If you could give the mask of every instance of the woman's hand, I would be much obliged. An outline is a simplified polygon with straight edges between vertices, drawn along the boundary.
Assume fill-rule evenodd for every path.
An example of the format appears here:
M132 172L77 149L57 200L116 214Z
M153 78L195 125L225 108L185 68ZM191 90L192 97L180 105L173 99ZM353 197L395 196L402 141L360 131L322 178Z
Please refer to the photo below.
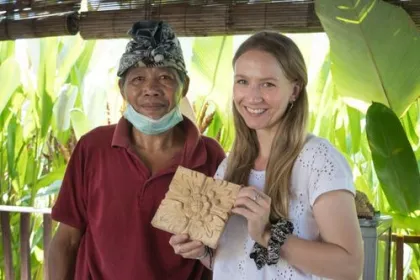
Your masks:
M206 253L206 249L204 245L199 241L194 241L190 240L188 235L186 234L182 234L178 235L174 235L170 238L169 242L172 247L173 247L175 254L180 255L184 258L193 259L197 259L204 256Z
M269 220L271 205L271 198L256 188L252 186L242 188L238 194L236 201L232 210L233 213L238 214L246 218L248 222L248 232L252 239L261 245L267 248L268 241L270 237L270 233L269 228L270 225Z

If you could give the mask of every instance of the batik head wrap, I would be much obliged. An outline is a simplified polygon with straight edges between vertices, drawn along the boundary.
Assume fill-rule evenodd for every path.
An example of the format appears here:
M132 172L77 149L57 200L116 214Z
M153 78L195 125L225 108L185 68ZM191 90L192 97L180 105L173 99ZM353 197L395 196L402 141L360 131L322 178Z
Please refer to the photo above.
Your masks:
M127 70L132 67L170 67L174 68L182 73L187 74L181 47L179 42L172 28L167 23L160 21L139 21L134 24L128 33L131 37L131 38L126 47L125 53L121 56L119 67L117 74L121 78Z

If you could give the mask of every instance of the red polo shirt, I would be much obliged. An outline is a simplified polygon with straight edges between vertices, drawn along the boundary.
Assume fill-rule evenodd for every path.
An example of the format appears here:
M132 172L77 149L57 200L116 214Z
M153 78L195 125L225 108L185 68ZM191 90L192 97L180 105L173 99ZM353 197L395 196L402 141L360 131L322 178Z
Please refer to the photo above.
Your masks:
M150 223L167 190L178 164L212 176L225 155L219 144L214 140L200 135L196 127L186 118L180 123L186 134L186 141L183 150L174 161L170 168L153 176L136 154L130 144L130 135L131 125L122 117L117 125L99 127L86 134L79 140L68 165L58 198L52 210L53 219L73 227L80 229L83 233L77 257L75 280L167 280L200 280L206 271L199 261L186 259L175 254L169 243L170 234L152 227Z

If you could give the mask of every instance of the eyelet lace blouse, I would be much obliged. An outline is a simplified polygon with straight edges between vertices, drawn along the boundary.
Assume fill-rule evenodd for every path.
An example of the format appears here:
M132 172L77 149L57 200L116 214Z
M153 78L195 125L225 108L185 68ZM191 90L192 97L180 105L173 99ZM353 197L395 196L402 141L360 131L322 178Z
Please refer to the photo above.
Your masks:
M292 173L291 188L294 197L290 201L289 211L290 219L295 226L294 234L300 238L310 240L320 240L320 233L313 215L312 207L316 199L324 193L335 190L346 190L356 195L351 170L346 160L327 140L310 135L307 141L295 162ZM259 271L254 262L249 256L253 246L254 242L247 233L247 224L246 219L237 215L230 217L223 233L216 251L213 272L213 280L290 280L323 279L316 276L307 274L291 266L286 261L281 260L275 265L265 266ZM251 170L249 184L263 190L265 181L265 171ZM220 165L214 177L219 179L223 179L227 165L226 158Z

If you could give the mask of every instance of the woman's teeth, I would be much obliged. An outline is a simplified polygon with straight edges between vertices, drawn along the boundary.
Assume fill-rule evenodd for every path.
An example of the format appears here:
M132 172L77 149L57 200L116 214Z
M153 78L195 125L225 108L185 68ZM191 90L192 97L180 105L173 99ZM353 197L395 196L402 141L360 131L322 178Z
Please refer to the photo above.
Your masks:
M267 109L254 109L247 107L245 107L247 111L253 114L260 114L264 113Z

